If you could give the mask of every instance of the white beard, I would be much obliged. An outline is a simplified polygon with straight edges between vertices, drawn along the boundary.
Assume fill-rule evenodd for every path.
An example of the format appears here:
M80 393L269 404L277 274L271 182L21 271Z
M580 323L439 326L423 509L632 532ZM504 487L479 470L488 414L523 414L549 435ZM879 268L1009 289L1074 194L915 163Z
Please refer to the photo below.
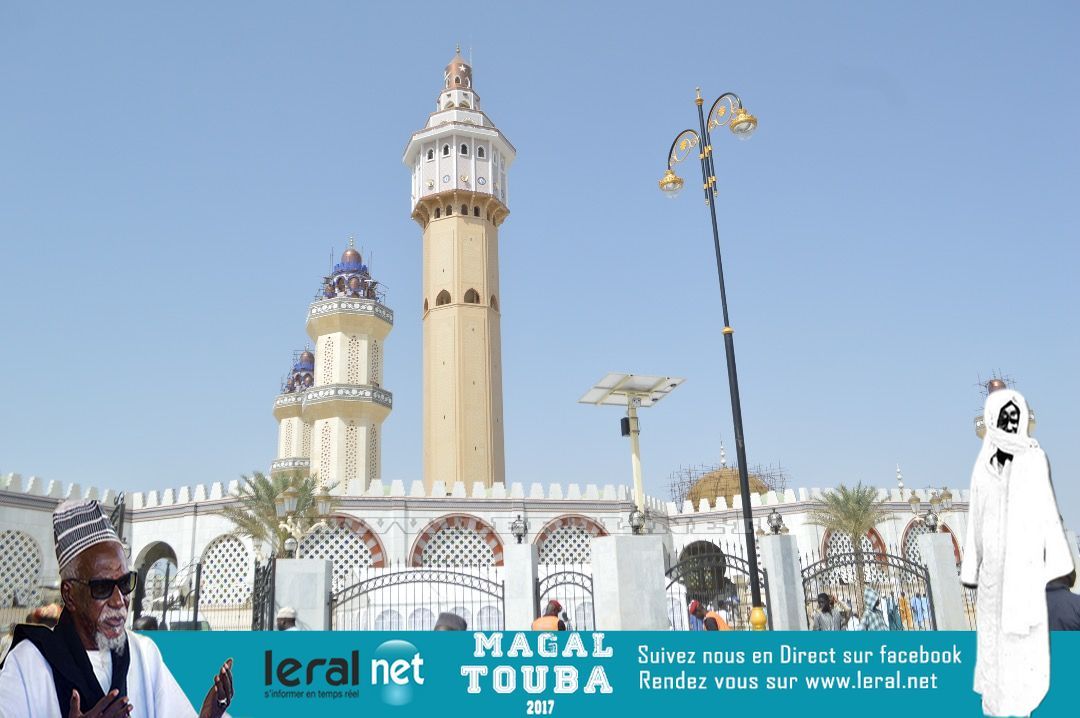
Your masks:
M96 632L95 637L96 644L99 651L110 651L115 652L119 655L123 655L126 647L126 628L113 638L109 638L100 631Z

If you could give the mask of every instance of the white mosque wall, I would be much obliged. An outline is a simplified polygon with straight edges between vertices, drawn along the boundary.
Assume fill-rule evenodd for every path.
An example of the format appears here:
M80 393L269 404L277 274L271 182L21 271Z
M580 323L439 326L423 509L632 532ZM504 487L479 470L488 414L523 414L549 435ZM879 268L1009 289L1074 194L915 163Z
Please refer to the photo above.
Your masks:
M632 493L626 486L587 484L497 484L493 486L435 483L429 493L420 480L406 488L404 482L373 480L362 493L356 481L337 500L335 516L351 518L353 526L363 525L375 535L387 563L410 563L447 517L461 516L473 519L503 547L515 542L510 526L519 514L529 522L528 541L541 542L542 536L566 522L587 520L590 530L611 534L630 533L627 517L632 505ZM166 543L181 568L202 560L207 548L220 537L231 534L234 526L221 512L239 489L240 481L129 493L127 534L134 566L157 544ZM111 507L115 492L7 475L0 479L0 521L5 530L18 530L30 536L40 549L42 575L47 584L57 573L52 547L51 511L65 498L97 498ZM703 540L745 554L741 509L729 508L722 499L716 507L703 500L697 507L647 498L651 531L662 535L671 561L690 543ZM764 526L765 517L775 508L798 540L800 553L821 555L825 530L808 522L809 512L822 489L798 489L750 496L755 526ZM900 547L914 516L897 490L880 492L890 514L875 529L886 548ZM954 508L941 517L961 545L966 527L967 491L957 491ZM251 568L262 548L243 540ZM927 506L930 496L922 490L916 492ZM738 495L732 505L741 506Z

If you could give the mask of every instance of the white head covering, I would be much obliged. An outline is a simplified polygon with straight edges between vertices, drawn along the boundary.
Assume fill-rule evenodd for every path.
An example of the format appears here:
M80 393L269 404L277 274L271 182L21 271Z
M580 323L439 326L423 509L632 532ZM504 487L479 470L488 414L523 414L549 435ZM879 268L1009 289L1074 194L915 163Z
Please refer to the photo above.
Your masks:
M297 619L297 613L295 609L287 606L282 608L277 612L276 617L278 619Z
M969 535L961 570L961 581L976 584L982 550L979 532L970 517L979 511L977 492L979 486L1007 481L1004 574L1002 578L1002 629L1008 633L1024 635L1046 618L1045 584L1056 576L1068 573L1068 569L1061 570L1061 546L1066 546L1063 528L1051 485L1048 461L1038 442L1028 435L1030 412L1025 398L1016 390L1002 389L989 393L984 406L985 437L972 473L972 505L969 514ZM1009 433L997 427L1000 412L1011 401L1019 410L1017 433ZM999 473L990 463L999 450L1013 456L1009 470Z
M123 545L100 504L94 500L77 500L64 502L57 507L53 514L54 542L59 568L61 572L81 553L94 545L105 542L113 542Z
M1002 389L990 393L985 401L983 418L986 429L983 450L987 455L987 459L999 450L1015 456L1024 452L1031 448L1039 448L1039 443L1028 435L1030 411L1025 399L1019 392L1009 389ZM1017 406L1020 414L1017 433L1010 433L997 427L998 419L1003 408L1011 402Z

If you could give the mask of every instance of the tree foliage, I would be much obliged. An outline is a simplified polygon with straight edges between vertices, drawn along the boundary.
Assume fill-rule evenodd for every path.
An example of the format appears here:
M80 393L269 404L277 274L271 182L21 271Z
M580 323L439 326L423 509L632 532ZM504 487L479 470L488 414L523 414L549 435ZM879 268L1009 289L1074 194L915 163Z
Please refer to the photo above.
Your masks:
M277 517L275 499L288 488L295 488L299 493L295 516L305 530L309 529L319 518L316 496L319 490L319 483L315 477L296 472L285 473L269 477L258 471L244 477L235 504L224 507L223 514L234 523L235 527L232 533L237 536L250 538L255 546L270 546L273 551L279 554L283 552L288 533L281 527L282 520Z
M815 501L808 515L808 523L819 525L833 532L838 532L848 535L851 539L854 553L857 587L856 600L861 600L865 583L864 564L864 554L861 539L889 515L882 501L878 500L876 487L865 486L860 482L853 487L849 487L842 483L823 494L821 499Z

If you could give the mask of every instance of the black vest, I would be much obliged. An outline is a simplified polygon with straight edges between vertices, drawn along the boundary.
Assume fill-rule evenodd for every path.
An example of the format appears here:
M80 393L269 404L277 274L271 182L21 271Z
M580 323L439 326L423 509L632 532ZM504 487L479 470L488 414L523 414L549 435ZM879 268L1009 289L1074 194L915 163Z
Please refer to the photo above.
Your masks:
M51 667L61 716L68 716L73 689L79 692L82 712L88 712L106 695L102 690L68 611L64 610L55 629L38 625L20 624L15 627L11 649L23 640L27 640L35 646ZM111 690L119 690L117 700L127 695L127 676L130 663L130 646L125 636L125 650L121 653L111 652L112 668Z

